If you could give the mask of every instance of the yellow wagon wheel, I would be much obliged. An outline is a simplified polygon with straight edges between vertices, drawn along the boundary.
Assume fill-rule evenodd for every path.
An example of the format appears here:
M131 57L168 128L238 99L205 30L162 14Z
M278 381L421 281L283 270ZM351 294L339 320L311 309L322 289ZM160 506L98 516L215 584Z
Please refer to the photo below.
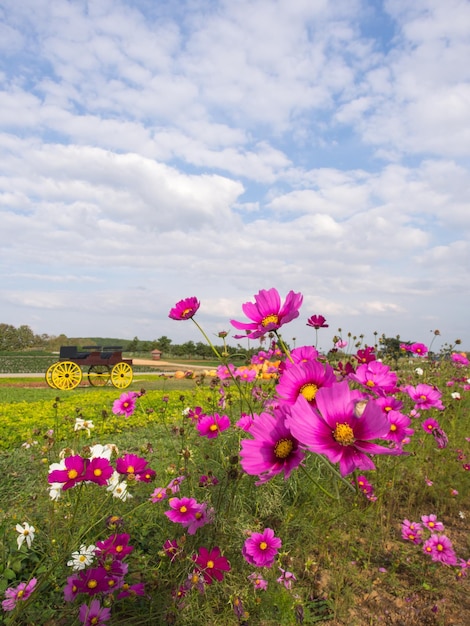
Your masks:
M75 363L71 361L61 361L56 363L51 376L54 387L61 390L69 390L73 389L79 385L82 379L82 372L79 366Z
M111 382L116 388L123 389L127 388L131 384L133 377L132 367L127 363L123 362L119 362L112 368L111 375Z
M105 386L108 382L110 378L110 373L109 366L105 365L92 365L88 370L88 380L91 386Z
M45 374L45 379L48 386L54 389L56 389L56 388L52 381L52 374L54 369L57 364L58 363L55 363L48 367Z

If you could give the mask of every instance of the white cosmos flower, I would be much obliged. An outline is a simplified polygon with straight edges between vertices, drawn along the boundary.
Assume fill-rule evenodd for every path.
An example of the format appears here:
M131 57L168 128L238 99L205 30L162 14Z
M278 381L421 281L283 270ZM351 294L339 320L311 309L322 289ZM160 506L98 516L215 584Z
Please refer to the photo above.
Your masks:
M77 417L75 422L74 431L84 430L87 432L88 438L90 435L90 429L94 428L93 422L90 420L86 420L82 418Z
M31 526L26 522L24 522L23 525L17 524L16 527L16 531L20 534L17 539L18 549L19 550L25 540L29 549L30 548L35 534L35 527Z
M84 569L93 562L96 549L96 546L92 545L87 546L83 543L80 547L79 551L76 551L71 554L72 559L67 562L67 565L72 567L74 571L82 570Z
M108 480L108 484L107 491L111 492L113 496L120 499L124 501L133 497L128 491L127 481L120 481L120 474L115 471L112 476Z
M418 367L414 369L415 373L419 376L422 376L424 372L422 368Z
M461 396L459 392L452 392L451 395L452 398L456 400L460 400L461 398Z

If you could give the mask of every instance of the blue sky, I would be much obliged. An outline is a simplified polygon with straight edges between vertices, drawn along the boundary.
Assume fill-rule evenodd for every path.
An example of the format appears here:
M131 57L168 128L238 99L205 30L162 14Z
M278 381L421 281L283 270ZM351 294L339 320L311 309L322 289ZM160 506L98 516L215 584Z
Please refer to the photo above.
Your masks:
M0 200L2 243L0 250L0 322L28 325L37 333L153 339L167 334L175 342L200 339L194 327L168 320L168 311L178 299L195 295L202 301L199 319L209 334L229 329L229 318L243 319L241 305L261 289L276 287L283 296L291 289L305 296L300 318L284 331L285 338L308 344L313 336L304 323L311 314L323 314L331 325L321 338L325 349L337 328L364 336L372 344L374 331L428 344L436 327L444 344L460 338L469 350L470 104L470 2L462 0L259 0L73 0L1 0L0 7Z

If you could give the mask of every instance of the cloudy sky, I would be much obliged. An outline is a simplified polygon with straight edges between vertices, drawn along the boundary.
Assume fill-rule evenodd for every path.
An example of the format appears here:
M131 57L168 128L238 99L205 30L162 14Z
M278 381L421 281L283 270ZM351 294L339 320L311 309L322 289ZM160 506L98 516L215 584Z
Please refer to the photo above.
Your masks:
M152 339L167 335L176 343L201 339L192 323L168 320L168 311L181 297L196 296L202 301L198 319L210 335L229 328L229 318L245 320L240 306L261 289L276 287L283 296L291 289L304 295L301 317L282 332L286 339L304 343L313 341L313 331L304 324L311 314L324 314L331 326L321 338L325 346L339 327L373 343L373 332L429 343L434 329L440 329L443 343L459 338L470 351L469 288L470 245L470 1L464 0L127 0L0 0L0 322L28 325L37 333Z

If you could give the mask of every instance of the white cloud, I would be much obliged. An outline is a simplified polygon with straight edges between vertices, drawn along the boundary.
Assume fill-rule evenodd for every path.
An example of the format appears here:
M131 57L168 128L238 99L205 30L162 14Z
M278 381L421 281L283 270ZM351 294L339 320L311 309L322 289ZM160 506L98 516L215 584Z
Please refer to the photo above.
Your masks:
M463 61L470 53L469 4L463 1L389 0L381 8L371 0L256 0L161 3L126 1L4 0L2 31L9 46L0 60L0 126L0 206L3 242L0 252L1 306L7 323L35 323L35 330L79 335L172 336L185 340L189 325L171 323L166 314L175 301L190 294L202 298L201 315L217 330L227 327L229 318L241 317L241 304L262 288L303 291L306 317L314 313L330 315L332 333L336 324L362 333L361 325L394 334L403 331L419 340L429 318L466 333L466 291L462 288L469 265L470 199L468 156L470 120L470 68ZM298 338L311 336L300 318L292 331ZM454 303L450 312L443 301Z

